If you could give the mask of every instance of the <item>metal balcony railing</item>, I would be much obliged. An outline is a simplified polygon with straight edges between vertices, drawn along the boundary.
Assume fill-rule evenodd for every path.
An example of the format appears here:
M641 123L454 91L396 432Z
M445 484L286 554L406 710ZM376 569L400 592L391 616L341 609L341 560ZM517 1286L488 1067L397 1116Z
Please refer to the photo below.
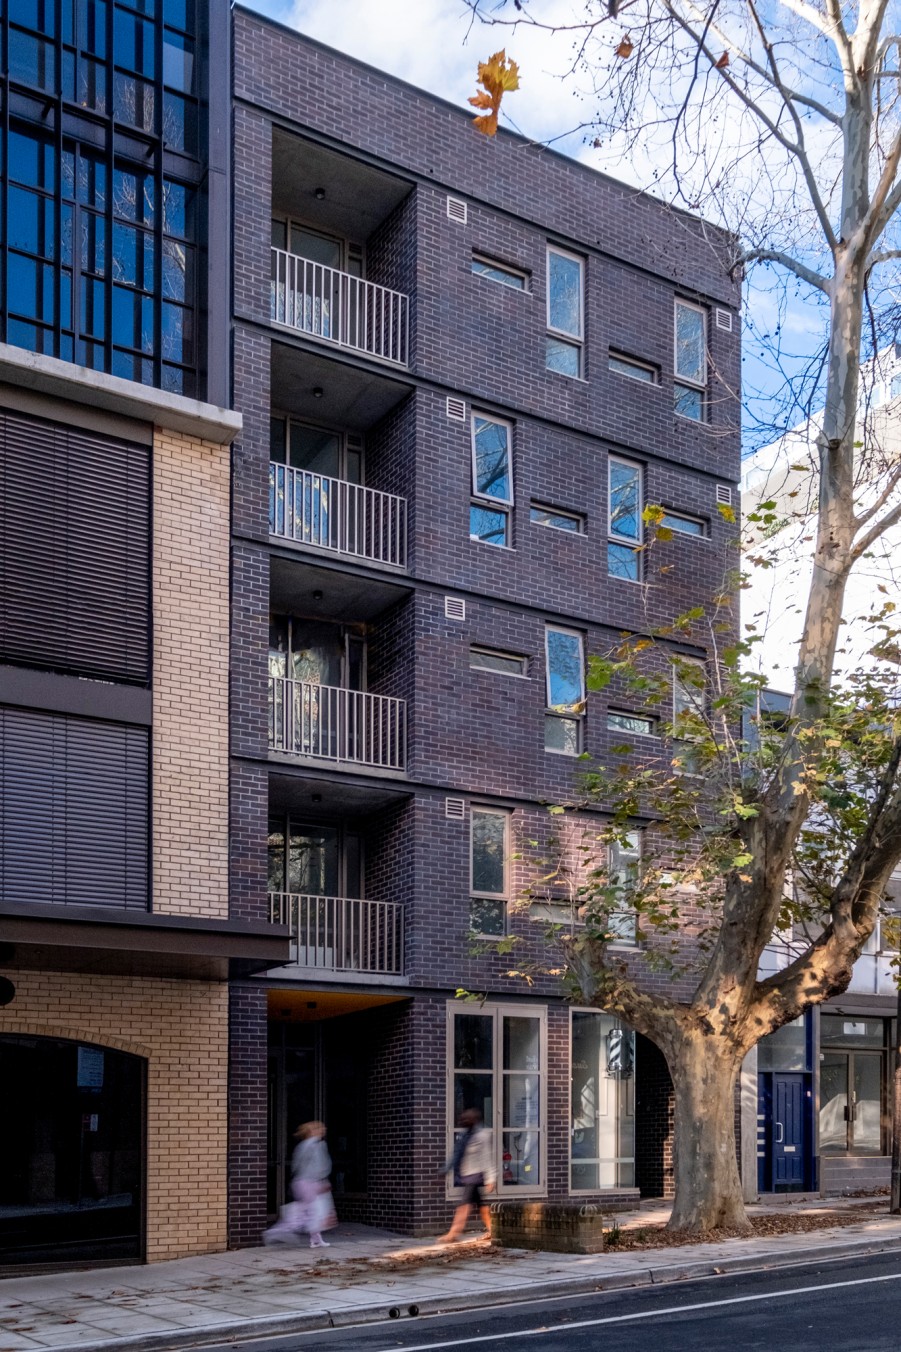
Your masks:
M271 749L291 754L398 770L406 769L406 700L364 692L271 676L269 680L269 744Z
M387 565L406 567L406 521L407 503L405 498L331 477L270 461L270 533L292 541L333 550Z
M274 247L272 253L272 320L310 335L406 367L409 360L409 298L402 293Z
M285 893L270 893L270 916L272 923L290 926L291 962L303 967L338 972L351 971L390 975L403 974L403 906L399 903Z

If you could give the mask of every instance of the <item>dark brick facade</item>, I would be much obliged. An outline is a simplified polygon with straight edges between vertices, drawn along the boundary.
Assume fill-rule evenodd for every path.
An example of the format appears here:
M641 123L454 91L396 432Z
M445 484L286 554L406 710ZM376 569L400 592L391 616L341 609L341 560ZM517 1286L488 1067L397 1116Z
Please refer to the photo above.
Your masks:
M737 486L738 286L728 275L729 241L693 219L504 132L492 143L475 135L465 114L242 9L235 12L234 400L244 417L244 435L234 454L232 662L232 897L246 915L266 906L264 782L276 772L266 753L266 611L293 568L295 606L321 618L317 593L336 597L334 619L367 626L369 690L407 700L409 746L403 774L280 760L278 793L324 804L323 819L347 819L365 840L365 896L404 904L405 966L402 980L273 975L268 987L332 993L336 1015L323 1026L323 1055L349 1038L366 1050L367 1193L341 1199L343 1216L425 1234L447 1225L451 1204L440 1174L447 1147L447 1011L460 987L483 994L488 1004L521 1002L547 1010L546 1194L569 1196L570 1014L555 977L539 977L530 988L510 973L518 957L473 950L469 939L470 803L509 810L514 834L538 838L547 826L546 804L571 798L575 762L545 751L545 628L548 622L581 632L588 652L606 652L624 631L643 633L721 591L735 562L734 528L716 510L716 485ZM365 242L366 276L410 296L412 364L406 372L269 323L273 137L296 159L297 181L275 187L301 221L316 186L302 179L305 153L384 174L393 202ZM348 410L348 426L366 436L366 483L408 499L408 569L403 578L354 561L268 542L269 411L278 407L317 422L314 385ZM233 995L231 1243L253 1243L265 1219L265 994L248 983ZM682 537L648 550L642 585L609 577L607 566L607 484L611 454L641 465L646 499L706 521L706 539ZM514 502L509 550L469 539L472 410L505 419L512 427ZM550 242L585 259L585 379L574 380L546 370L546 249ZM638 1039L636 1172L643 1193L660 1196L671 1188L672 1087L660 1052ZM709 422L697 425L673 414L673 306L679 295L709 312ZM601 761L611 753L606 707L623 703L614 691L589 695L583 726L585 750ZM471 643L527 657L528 680L470 668ZM518 292L471 273L474 251L528 273L529 292ZM584 514L586 533L571 535L530 521L531 501ZM611 349L655 366L660 382L648 386L608 369ZM509 925L536 954L535 927L514 909ZM511 866L511 900L529 880L523 859ZM465 225L448 218L448 193L468 204ZM463 621L445 617L447 596L467 603ZM691 636L678 650L704 658L704 638ZM465 420L448 418L448 395L465 401ZM465 799L463 819L447 816L448 796ZM718 307L734 316L730 332L714 323ZM379 993L397 996L397 1003L364 1006Z

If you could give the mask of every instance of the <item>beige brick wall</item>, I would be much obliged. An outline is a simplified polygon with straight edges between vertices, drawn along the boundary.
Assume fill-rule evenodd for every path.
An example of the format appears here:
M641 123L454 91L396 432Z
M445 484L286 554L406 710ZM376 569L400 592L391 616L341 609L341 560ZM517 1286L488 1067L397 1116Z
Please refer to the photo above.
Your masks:
M22 971L8 972L18 988L14 1002L0 1011L0 1033L18 1032L88 1041L147 1057L147 1259L155 1261L223 1250L226 1246L227 1040L227 987L222 983Z
M154 624L153 695L153 909L157 912L227 917L229 553L229 448L158 428L154 435L152 584Z

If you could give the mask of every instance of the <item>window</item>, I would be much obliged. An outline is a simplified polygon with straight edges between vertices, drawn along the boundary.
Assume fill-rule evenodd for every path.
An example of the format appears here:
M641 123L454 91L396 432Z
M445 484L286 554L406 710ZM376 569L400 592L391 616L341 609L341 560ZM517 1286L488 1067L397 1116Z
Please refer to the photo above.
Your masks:
M616 908L609 915L608 928L613 937L611 941L616 944L636 945L637 941L637 914L628 897L629 890L638 880L641 864L641 831L631 831L608 845L608 882L621 896L621 902L617 899Z
M489 936L499 936L505 934L508 893L508 836L509 814L504 811L473 806L471 812L470 927L474 933Z
M550 247L547 253L547 325L548 329L546 363L548 369L572 377L582 377L583 310L583 261L578 257Z
M474 413L472 419L472 499L470 511L470 538L496 546L510 546L510 509L513 503L513 489L511 455L511 429L509 424Z
M641 572L640 552L642 545L642 500L641 469L638 465L610 457L609 461L608 572L611 577L640 582Z
M692 536L696 538L707 538L707 525L703 520L667 511L660 520L659 524L677 533Z
M520 677L527 677L527 658L487 648L473 646L470 650L470 658L469 665L473 669Z
M609 355L609 369L619 374L650 384L658 384L658 370L653 366L611 351Z
M512 1006L478 1006L478 1012L462 1012L457 1005L448 1006L449 1072L447 1138L449 1155L452 1151L461 1112L470 1107L480 1110L485 1126L492 1131L497 1160L497 1192L521 1196L545 1191L546 1067L546 1010Z
M546 678L547 710L545 718L545 750L562 754L578 755L581 749L581 723L585 705L584 662L582 635L571 631L549 627L546 631Z
M585 517L580 514L563 511L533 503L530 510L530 519L533 523L574 534L585 534Z
M634 1033L610 1016L594 1010L571 1010L571 1147L570 1188L574 1193L635 1186L635 1122Z
M680 657L673 665L673 758L679 769L685 774L696 774L700 771L697 745L706 730L706 675L704 664L696 659Z
M677 299L675 305L675 412L681 416L697 421L703 421L705 417L705 393L707 382L706 343L706 312L699 307Z
M656 720L649 716L610 709L607 715L607 728L613 731L625 732L633 735L650 736L656 736Z
M482 257L474 255L472 259L471 270L474 275L487 279L499 284L524 292L528 290L528 279L527 274L516 270Z

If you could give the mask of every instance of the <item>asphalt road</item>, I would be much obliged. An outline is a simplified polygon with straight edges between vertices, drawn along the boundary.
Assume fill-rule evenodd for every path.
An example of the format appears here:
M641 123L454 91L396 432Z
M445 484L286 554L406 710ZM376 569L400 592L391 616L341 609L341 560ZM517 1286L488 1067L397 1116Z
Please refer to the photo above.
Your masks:
M412 1318L233 1345L248 1352L398 1352L592 1352L810 1352L901 1352L901 1254L894 1253L841 1262L799 1266L775 1273L751 1273L633 1290L522 1303L462 1314Z

